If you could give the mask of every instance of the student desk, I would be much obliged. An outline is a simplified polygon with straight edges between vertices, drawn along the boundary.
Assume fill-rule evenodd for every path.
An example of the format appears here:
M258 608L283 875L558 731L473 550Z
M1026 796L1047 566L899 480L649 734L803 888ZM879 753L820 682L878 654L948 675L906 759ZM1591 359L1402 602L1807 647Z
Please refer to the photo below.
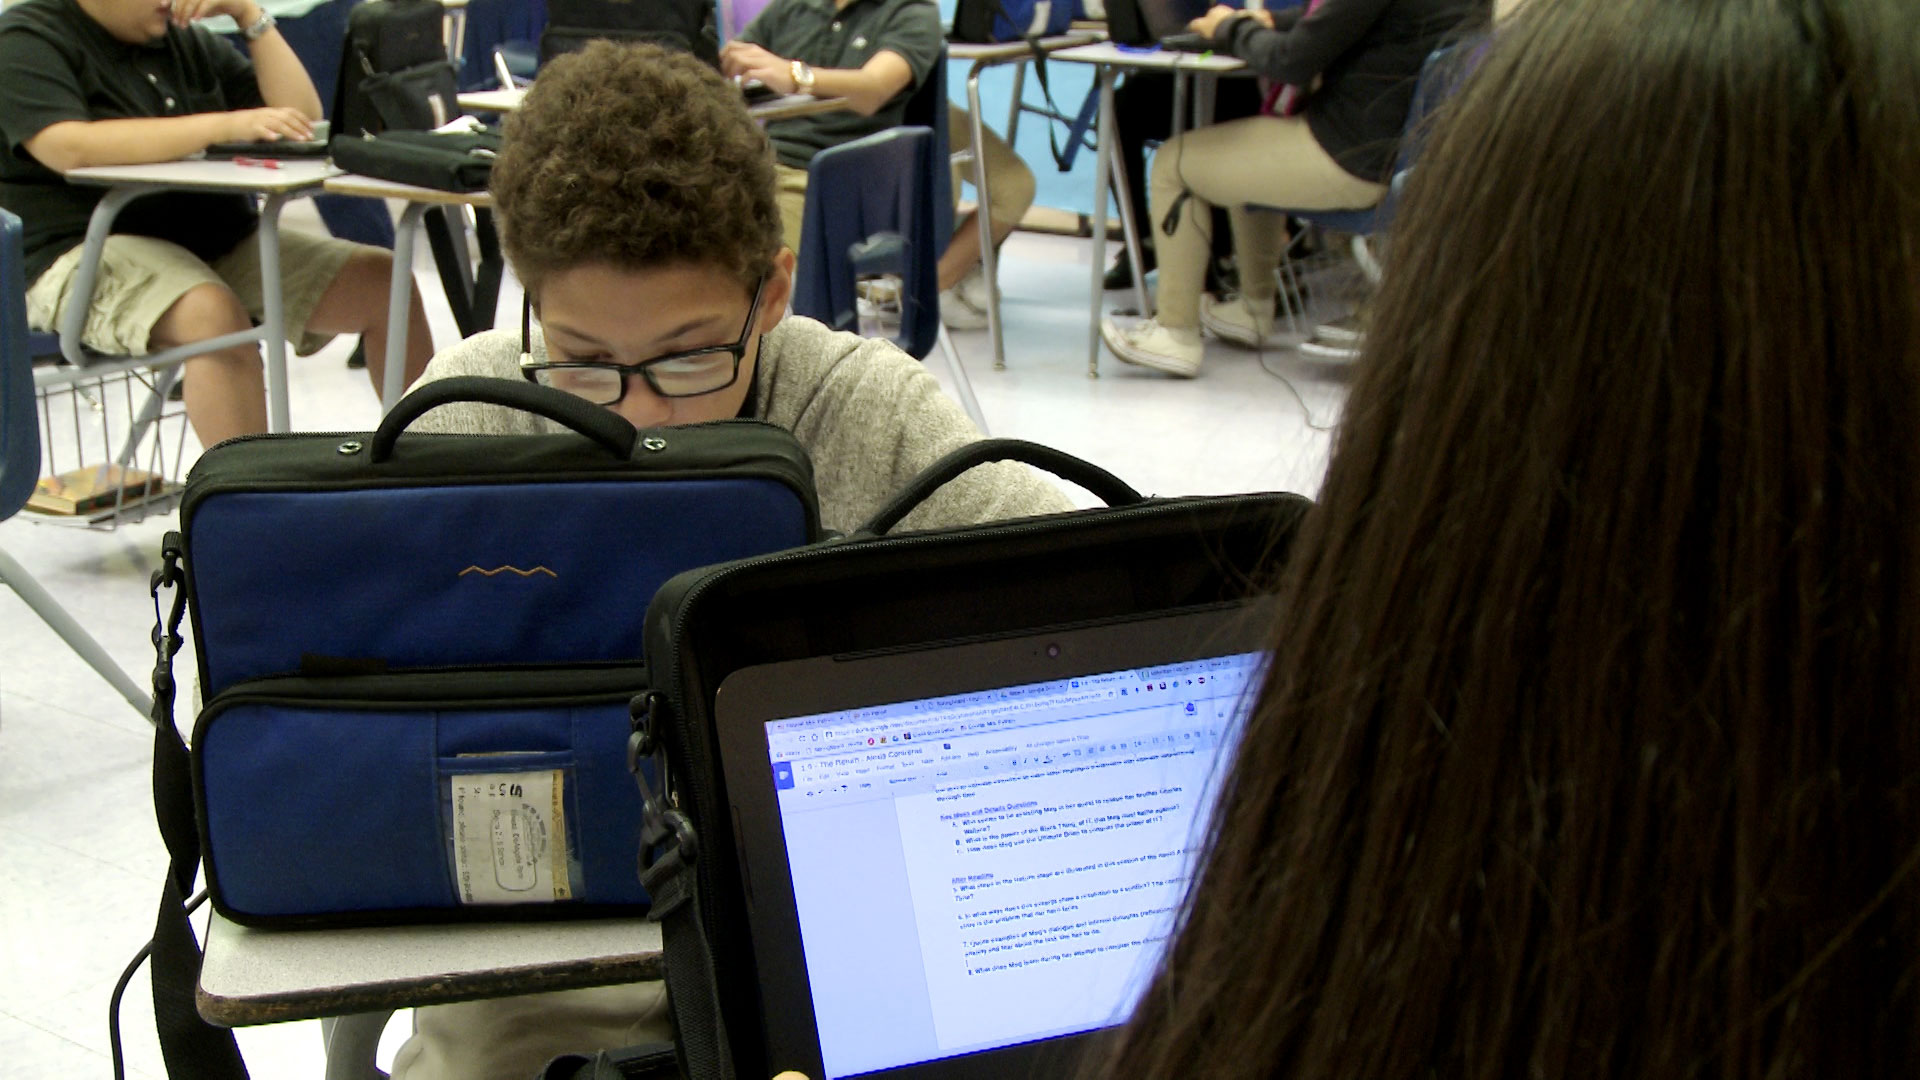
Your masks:
M756 120L763 123L846 109L848 105L844 98L820 98L797 94L777 97L748 107L748 112ZM528 88L511 88L463 93L458 95L457 102L464 111L510 113L520 109Z
M327 178L341 173L325 160L284 160L269 168L212 160L176 161L156 164L79 168L66 173L68 182L106 186L111 188L94 208L70 295L59 326L62 355L77 368L85 368L89 361L81 350L81 336L93 298L101 253L115 217L133 198L168 190L238 193L264 196L258 228L263 284L263 324L255 328L147 356L149 364L163 364L246 342L264 342L269 431L286 432L290 427L286 366L286 332L280 269L279 216L286 201L318 192Z
M365 1080L387 1017L396 1009L476 999L628 983L665 977L660 926L643 918L627 919L269 931L241 927L214 913L209 924L196 999L197 1010L208 1022L229 1028L320 1017L328 1043L326 1080Z
M1184 128L1184 96L1187 81L1196 74L1208 77L1245 70L1245 63L1237 58L1156 50L1140 51L1104 42L1060 50L1052 56L1061 61L1095 64L1100 97L1098 117L1093 220L1094 226L1090 312L1089 377L1097 377L1101 340L1100 329L1107 230L1107 197L1110 178L1120 186L1119 198L1124 238L1132 264L1139 309L1143 316L1152 310L1145 288L1139 227L1133 218L1122 172L1110 169L1116 146L1113 129L1114 83L1117 72L1123 69L1171 72L1176 77L1172 135L1178 136Z
M448 192L353 174L342 174L326 180L325 191L336 194L403 201L407 204L397 223L389 301L389 326L381 397L383 411L391 408L406 390L404 374L413 284L412 270L415 244L425 213L433 207L471 207L488 210L493 202L486 191L466 193ZM482 259L475 272L470 304L476 315L484 312L487 325L492 324L503 267L491 228L481 231Z
M1015 73L1006 142L1013 145L1023 104L1022 97L1026 64L1037 57L1097 41L1099 33L1080 31L1041 39L1031 44L1024 41L1005 43L951 43L948 48L949 59L971 62L966 85L971 139L970 166L983 226L979 231L982 274L988 290L988 325L996 371L1006 368L997 280L997 255L993 243L991 221L986 218L986 208L990 205L988 179L981 147L985 136L979 91L979 75L988 68L1011 65Z
M471 923L308 930L259 930L238 925L215 913L210 918L196 1000L197 1011L210 1023L231 1027L391 1010L422 1005L634 982L664 977L660 926L644 918Z

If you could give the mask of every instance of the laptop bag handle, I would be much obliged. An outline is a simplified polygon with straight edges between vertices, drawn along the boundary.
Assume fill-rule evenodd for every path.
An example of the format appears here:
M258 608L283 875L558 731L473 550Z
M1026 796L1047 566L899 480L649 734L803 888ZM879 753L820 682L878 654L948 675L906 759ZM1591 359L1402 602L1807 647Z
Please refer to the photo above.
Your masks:
M639 431L620 415L567 392L526 382L483 376L457 376L426 383L405 396L386 415L370 439L370 460L377 464L390 458L400 434L423 414L441 405L472 402L497 405L535 414L559 423L595 441L621 460L631 459Z
M1089 491L1109 506L1117 507L1145 501L1139 492L1110 472L1083 459L1048 446L1024 440L1003 438L978 440L953 451L924 469L852 535L883 535L948 481L979 465L1000 461L1017 461L1039 468Z

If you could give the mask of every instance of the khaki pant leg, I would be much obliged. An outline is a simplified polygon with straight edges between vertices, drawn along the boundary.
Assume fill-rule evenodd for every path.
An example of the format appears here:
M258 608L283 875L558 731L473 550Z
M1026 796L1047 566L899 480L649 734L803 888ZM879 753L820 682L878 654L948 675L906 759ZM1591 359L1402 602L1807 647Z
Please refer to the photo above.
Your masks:
M132 357L147 355L152 328L185 293L203 284L226 284L215 270L183 247L155 238L130 235L110 235L103 246L92 302L82 334L82 343L102 355ZM82 245L66 251L31 284L26 296L29 325L36 330L57 332L81 258Z
M1031 170L1007 142L989 127L983 126L982 152L990 191L989 221L1008 227L1016 226L1033 203L1036 190L1036 180ZM968 111L949 104L949 153L963 152L971 146L971 125ZM957 204L960 182L972 184L973 171L969 166L955 168L954 198Z
M783 236L786 246L797 253L800 247L808 177L807 171L776 163L775 168L776 190L776 200L781 217Z
M310 355L326 345L331 335L308 333L306 326L311 314L352 255L364 245L293 229L279 229L281 287L286 335L298 355ZM253 234L226 255L214 261L213 268L230 285L256 323L264 322L264 303L258 232Z
M1163 326L1197 328L1199 301L1210 246L1211 208L1216 205L1237 209L1252 204L1304 209L1362 209L1379 203L1387 188L1346 173L1316 141L1303 118L1259 116L1196 129L1168 142L1155 154L1151 180L1150 211L1160 275L1156 315ZM1239 216L1255 251L1241 253L1242 281L1271 291L1271 284L1251 257L1277 261L1278 215L1270 222ZM1162 234L1157 226L1183 191L1189 193L1173 236Z
M415 1032L396 1054L392 1080L527 1080L557 1055L674 1040L663 982L632 984L418 1008L414 1012Z

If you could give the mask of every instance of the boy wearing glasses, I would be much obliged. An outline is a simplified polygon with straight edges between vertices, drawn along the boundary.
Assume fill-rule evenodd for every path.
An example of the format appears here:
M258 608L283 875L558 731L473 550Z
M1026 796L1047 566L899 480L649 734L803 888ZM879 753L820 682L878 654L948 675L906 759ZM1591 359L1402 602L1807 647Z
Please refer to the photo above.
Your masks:
M887 341L863 339L784 312L793 287L794 253L783 245L768 140L743 110L736 88L694 58L650 46L597 43L546 65L519 112L511 115L490 182L503 246L529 297L520 328L480 334L432 359L423 380L474 374L541 382L606 406L640 427L678 425L737 417L762 419L790 430L812 457L823 525L843 532L859 525L912 475L980 434L920 364ZM395 1057L394 1078L525 1079L557 1054L671 1039L660 983L416 1009L416 1033ZM904 528L964 524L1068 510L1063 494L1022 465L1001 463L978 467L946 486L905 520ZM463 403L436 408L417 425L429 431L506 434L557 430L538 417L489 405Z

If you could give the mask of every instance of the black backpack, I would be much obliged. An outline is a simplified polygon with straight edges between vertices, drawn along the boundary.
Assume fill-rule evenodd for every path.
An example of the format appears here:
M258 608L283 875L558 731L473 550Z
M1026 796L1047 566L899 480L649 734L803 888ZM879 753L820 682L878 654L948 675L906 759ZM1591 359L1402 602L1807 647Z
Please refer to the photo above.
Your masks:
M649 42L691 53L711 65L718 66L718 44L714 21L714 4L697 0L550 0L547 6L548 24L540 39L539 59L542 64L553 57L580 49L594 39Z
M448 58L442 35L444 9L438 0L367 0L351 10L331 115L334 135L376 134L389 128L435 127L434 116L440 124L458 113L453 99L457 89L457 74ZM441 108L432 108L438 98Z

